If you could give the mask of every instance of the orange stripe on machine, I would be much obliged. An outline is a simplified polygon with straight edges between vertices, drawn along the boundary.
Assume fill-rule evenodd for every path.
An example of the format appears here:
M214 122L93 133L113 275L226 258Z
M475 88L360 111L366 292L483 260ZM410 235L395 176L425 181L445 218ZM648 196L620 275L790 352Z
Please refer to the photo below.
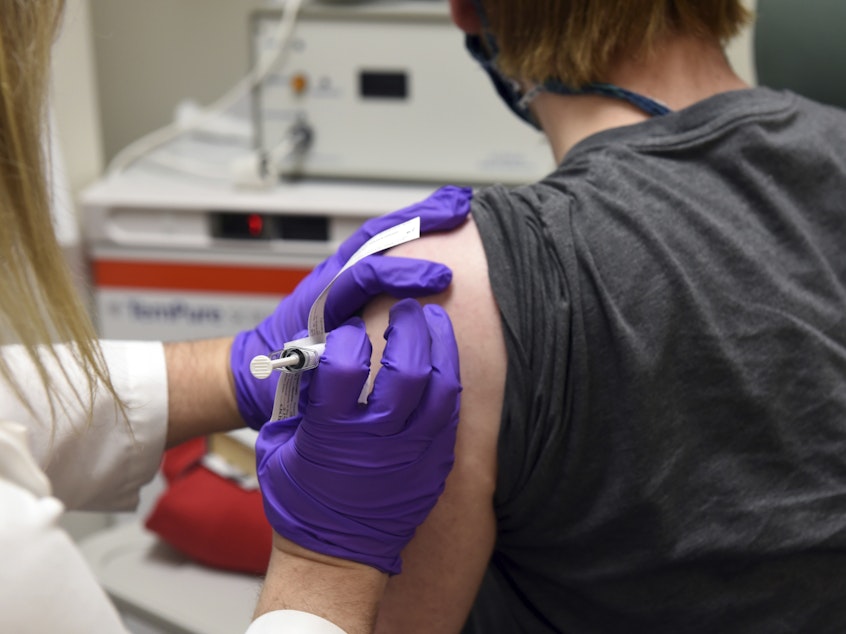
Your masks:
M268 267L233 265L192 264L177 262L149 262L114 260L95 260L92 264L92 278L96 288L125 288L239 293L248 294L289 294L312 269L293 267Z

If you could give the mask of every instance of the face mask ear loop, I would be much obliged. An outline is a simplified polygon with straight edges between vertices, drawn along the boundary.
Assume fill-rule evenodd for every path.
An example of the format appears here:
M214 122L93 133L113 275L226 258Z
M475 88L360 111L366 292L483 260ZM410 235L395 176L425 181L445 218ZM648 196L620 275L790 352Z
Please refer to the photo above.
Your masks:
M529 105L541 92L546 92L546 88L542 85L535 85L524 94L522 96L516 105L523 110L528 111ZM519 86L517 86L518 90Z
M536 86L527 94L523 94L523 89L517 80L506 76L497 70L496 72L500 80L506 83L515 97L509 107L516 110L517 115L536 129L540 130L540 125L534 118L528 108L528 104L543 90L543 86ZM496 70L496 59L499 53L499 48L491 28L489 18L482 4L482 0L472 0L473 5L477 12L482 28L479 40L486 50L490 66Z
M499 52L499 48L495 38L491 30L490 23L486 12L482 4L481 0L471 0L478 16L482 27L481 39L485 46L490 59L494 61Z
M472 0L472 3L477 13L484 31L490 31L490 24L485 10L482 4L482 0Z

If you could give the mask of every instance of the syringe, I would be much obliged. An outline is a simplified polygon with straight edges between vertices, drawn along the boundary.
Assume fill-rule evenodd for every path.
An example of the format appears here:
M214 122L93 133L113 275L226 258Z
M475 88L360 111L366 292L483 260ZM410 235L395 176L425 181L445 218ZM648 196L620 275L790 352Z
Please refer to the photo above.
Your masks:
M324 349L326 335L324 319L324 310L329 291L334 283L342 273L365 257L420 237L420 217L414 217L393 227L388 228L373 236L353 254L323 289L314 301L308 315L307 327L308 337L287 342L282 348L267 355L258 355L250 361L250 372L256 379L266 379L277 369L281 374L278 382L270 421L277 421L296 415L298 410L299 384L299 372L317 367ZM360 402L366 402L370 379L363 388Z
M274 369L290 373L296 373L317 367L320 358L325 348L324 342L304 345L293 345L274 352L269 355L259 355L253 358L250 363L250 372L256 379L264 379L269 377Z

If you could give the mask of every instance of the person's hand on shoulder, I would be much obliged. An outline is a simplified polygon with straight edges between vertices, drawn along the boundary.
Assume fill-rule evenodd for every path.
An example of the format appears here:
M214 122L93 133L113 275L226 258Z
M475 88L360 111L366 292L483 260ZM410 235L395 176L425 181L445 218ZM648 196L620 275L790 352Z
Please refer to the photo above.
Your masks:
M292 294L283 300L272 314L254 329L241 332L235 338L229 355L239 413L249 426L258 429L269 419L275 395L275 382L256 379L250 374L249 363L254 356L280 349L307 327L308 314L315 299L355 252L368 240L382 231L415 217L420 217L422 233L450 230L462 224L469 213L472 189L447 186L438 190L425 200L388 215L370 220L342 244L336 253L321 264L302 282ZM326 330L334 329L355 314L377 295L387 294L397 298L420 297L439 293L448 287L452 278L451 270L442 264L421 260L375 255L363 259L338 278L329 295L325 309Z
M276 533L301 546L321 554L359 562L393 575L401 571L400 553L438 500L453 462L461 390L457 349L450 320L439 306L422 307L414 300L402 300L391 309L384 356L366 405L358 402L370 371L371 346L362 322L357 317L328 334L325 352L303 392L301 412L293 418L267 424L261 429L256 448L258 472L267 517Z

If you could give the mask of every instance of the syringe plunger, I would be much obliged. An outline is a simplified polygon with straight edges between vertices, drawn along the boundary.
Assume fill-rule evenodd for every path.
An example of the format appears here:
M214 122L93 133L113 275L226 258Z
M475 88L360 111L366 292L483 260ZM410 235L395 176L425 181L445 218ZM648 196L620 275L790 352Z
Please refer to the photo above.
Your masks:
M271 354L271 356L259 355L253 358L250 363L250 372L256 379L264 379L269 377L274 369L290 372L299 372L316 367L326 345L321 343L305 346L293 346Z

